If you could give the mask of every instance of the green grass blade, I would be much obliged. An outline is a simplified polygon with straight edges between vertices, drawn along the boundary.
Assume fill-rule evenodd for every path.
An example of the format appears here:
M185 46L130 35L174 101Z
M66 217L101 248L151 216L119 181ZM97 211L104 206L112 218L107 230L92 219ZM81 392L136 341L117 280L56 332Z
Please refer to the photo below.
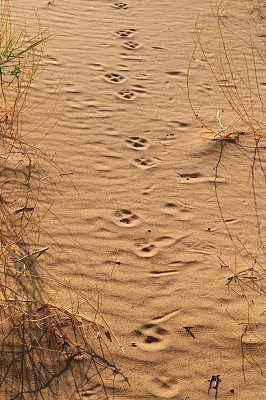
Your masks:
M3 78L2 69L0 66L0 79L1 89L3 96L3 97L5 101L5 96L3 88Z
M9 40L9 41L5 47L4 51L2 52L2 56L3 58L6 57L7 52L8 54L9 49L12 45L13 44L14 36Z
M18 36L16 39L14 34L14 36L13 36L11 40L12 40L12 46L9 53L6 57L7 61L6 59L7 62L11 60L12 59L16 58L16 55L14 53L16 49L16 46L21 38L22 35L24 31L23 29Z
M18 53L17 54L18 57L35 47L37 46L46 40L50 37L51 37L51 35L46 37L45 37L34 43L25 49L23 50Z
M19 41L21 37L24 32L24 28L19 35L15 43L14 44L14 48L16 46Z

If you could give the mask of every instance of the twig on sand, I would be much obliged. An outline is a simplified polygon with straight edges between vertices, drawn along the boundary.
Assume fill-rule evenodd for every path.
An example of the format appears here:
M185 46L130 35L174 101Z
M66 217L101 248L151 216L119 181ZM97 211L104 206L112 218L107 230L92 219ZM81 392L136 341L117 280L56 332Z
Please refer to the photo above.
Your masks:
M219 398L218 397L218 386L220 381L221 383L220 375L212 375L211 379L207 380L210 382L208 391L208 395L211 389L215 389L216 390L215 395L215 399Z
M33 255L36 255L37 253L37 257L34 258L36 259L42 254L49 249L49 247L45 247L45 248L38 250L35 251L22 257L18 259L13 261L9 261L4 263L0 263L0 265L4 265L14 263L22 263L22 261L26 259L27 258L28 258Z

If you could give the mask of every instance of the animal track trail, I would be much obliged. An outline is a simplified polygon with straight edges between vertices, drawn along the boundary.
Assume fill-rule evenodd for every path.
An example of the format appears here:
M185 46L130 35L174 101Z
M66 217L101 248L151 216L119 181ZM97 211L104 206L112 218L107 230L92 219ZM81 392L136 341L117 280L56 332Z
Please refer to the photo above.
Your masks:
M168 346L169 340L169 335L168 330L158 325L158 324L149 323L141 326L140 330L134 330L134 339L133 346L145 351L158 351L162 350Z
M149 146L150 145L148 140L144 138L138 137L128 137L125 141L126 146L133 149L138 150L146 150Z
M136 29L132 28L128 29L126 29L115 31L115 35L118 37L125 38L130 37L134 35L136 31Z
M123 100L130 101L134 100L137 96L136 92L132 90L128 89L127 90L118 92L116 94L119 99Z
M130 41L123 43L122 46L127 49L130 50L135 50L141 47L141 45L139 43L131 41Z
M129 210L125 209L121 209L113 213L113 220L116 225L126 227L130 227L139 225L141 223L141 219L135 214L133 213Z
M122 75L114 73L108 73L103 76L103 78L104 80L111 83L120 83L125 81L126 79Z

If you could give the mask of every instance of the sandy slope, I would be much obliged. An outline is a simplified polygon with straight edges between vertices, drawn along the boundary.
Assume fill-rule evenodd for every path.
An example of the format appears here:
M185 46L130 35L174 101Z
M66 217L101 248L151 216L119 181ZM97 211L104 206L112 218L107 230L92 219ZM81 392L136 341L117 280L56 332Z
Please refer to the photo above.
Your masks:
M187 68L194 46L195 21L200 12L207 15L207 25L211 28L216 1L130 0L120 8L108 0L56 0L51 5L45 0L17 1L11 2L17 20L27 17L30 29L37 25L34 11L38 11L42 26L54 34L46 46L41 65L45 67L33 87L27 113L23 117L23 129L26 133L51 117L27 137L33 142L48 133L38 145L52 162L43 164L48 177L42 181L43 206L54 204L43 222L42 244L50 247L42 266L50 276L66 280L97 303L96 284L102 294L101 309L125 350L124 355L115 342L107 343L117 365L129 379L130 387L121 379L116 382L115 400L167 398L200 400L215 397L216 390L212 387L208 396L209 378L220 374L218 399L262 399L265 379L261 373L263 369L263 311L262 296L246 289L253 307L250 311L250 325L241 345L241 338L248 320L246 299L235 282L226 287L227 279L235 268L235 255L238 270L246 269L256 261L246 253L250 251L263 264L263 241L265 185L264 176L256 159L255 177L257 213L261 222L260 237L256 215L251 170L254 154L254 142L242 139L241 146L234 143L225 143L215 186L215 169L220 155L221 143L201 139L202 129L194 117L187 98ZM223 105L202 60L196 53L191 76L194 99L213 114ZM101 386L95 386L95 378L88 377L81 398L105 399ZM242 23L246 15L235 16ZM263 70L259 69L258 74L262 83ZM266 164L261 150L261 164ZM246 378L243 383L243 361ZM76 392L71 398L80 398ZM32 107L42 102L36 110ZM243 360L242 351L248 360Z

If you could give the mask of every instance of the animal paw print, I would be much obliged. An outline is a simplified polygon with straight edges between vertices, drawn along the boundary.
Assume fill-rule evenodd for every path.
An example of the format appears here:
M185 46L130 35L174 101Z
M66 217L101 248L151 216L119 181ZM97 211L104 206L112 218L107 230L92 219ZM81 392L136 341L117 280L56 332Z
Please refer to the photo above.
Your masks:
M124 47L129 50L131 50L138 49L140 46L141 45L137 43L132 41L128 41L128 42L123 43L123 47Z
M135 92L129 89L128 89L124 91L122 91L117 93L117 95L120 99L129 101L135 99L137 95L136 94Z
M114 222L119 226L127 226L129 227L138 225L140 222L140 218L129 210L125 209L121 209L113 214L114 216Z
M143 258L150 258L154 256L158 253L159 249L154 243L150 242L146 242L146 241L141 239L141 240L136 241L133 246L133 250L136 255Z
M129 6L125 3L121 2L116 2L111 6L118 9L127 9L128 7Z
M129 29L121 30L116 31L115 34L117 36L123 38L127 37L131 37L136 31L136 29L132 28Z
M157 163L155 159L153 158L146 158L142 157L144 158L137 158L133 160L132 164L141 169L149 169L157 166Z
M134 149L140 150L144 150L148 148L149 147L149 143L147 139L138 137L129 137L129 138L125 140L126 145L131 148Z
M151 324L146 324L142 326L139 330L135 330L134 333L135 337L135 341L132 343L134 347L137 347L145 351L156 351L164 349L167 346L169 337L168 330L155 324L149 323Z
M181 388L178 379L171 373L164 371L162 371L158 376L150 380L149 391L159 397L166 398L171 398L179 394Z
M122 76L118 74L114 73L107 73L109 74L105 74L103 78L107 81L113 83L120 83L126 80L125 79L123 76Z

